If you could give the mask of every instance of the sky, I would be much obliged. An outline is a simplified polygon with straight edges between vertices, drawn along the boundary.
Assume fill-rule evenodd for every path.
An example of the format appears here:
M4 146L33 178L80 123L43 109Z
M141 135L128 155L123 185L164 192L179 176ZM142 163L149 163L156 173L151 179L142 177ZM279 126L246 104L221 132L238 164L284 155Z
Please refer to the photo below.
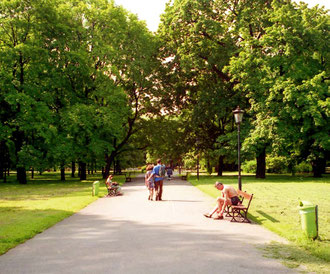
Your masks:
M137 14L139 19L146 21L147 25L150 30L155 32L157 30L160 19L160 15L165 11L165 4L170 0L114 0L117 5L122 5L126 9L135 14ZM307 3L310 8L318 4L324 6L328 9L330 9L330 0L304 0L303 2ZM299 0L295 0L296 2L300 2Z

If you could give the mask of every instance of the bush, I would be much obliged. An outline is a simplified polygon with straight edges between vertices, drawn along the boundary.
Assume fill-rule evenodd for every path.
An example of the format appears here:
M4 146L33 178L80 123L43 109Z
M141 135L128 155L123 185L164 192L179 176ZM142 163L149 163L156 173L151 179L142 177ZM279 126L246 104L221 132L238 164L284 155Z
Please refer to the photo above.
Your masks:
M207 167L207 172L210 176L212 173L213 167L210 165Z
M256 161L257 160L249 160L251 161L246 161L243 163L242 163L241 167L243 171L243 172L248 173L256 173L257 166Z
M289 172L288 167L288 161L285 157L281 157L275 156L276 157L272 157L266 158L266 169L268 173L276 173L278 174L285 173Z
M307 173L312 172L312 167L310 163L306 162L301 162L300 164L296 165L295 170L298 173L302 173L306 172Z

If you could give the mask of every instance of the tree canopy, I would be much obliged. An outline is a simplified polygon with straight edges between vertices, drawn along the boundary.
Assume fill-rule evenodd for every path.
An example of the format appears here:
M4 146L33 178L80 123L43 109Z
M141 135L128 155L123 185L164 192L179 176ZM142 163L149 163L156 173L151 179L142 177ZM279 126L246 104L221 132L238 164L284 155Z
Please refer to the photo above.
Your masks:
M311 162L315 176L321 176L329 156L329 14L321 7L308 8L305 3L297 4L287 0L228 1L222 0L174 0L167 4L157 33L149 32L145 23L113 1L103 0L3 0L0 6L0 179L8 168L16 169L19 182L26 183L26 170L33 169L41 171L54 167L61 167L63 181L65 167L79 163L80 179L86 178L86 169L104 167L104 176L108 175L112 166L120 170L121 166L140 164L148 157L154 159L161 157L171 164L182 164L185 155L199 155L210 165L217 165L220 176L226 163L236 164L236 128L232 112L238 105L246 111L241 131L245 159L257 158L259 176L264 177L266 155L284 157L292 168L302 161Z

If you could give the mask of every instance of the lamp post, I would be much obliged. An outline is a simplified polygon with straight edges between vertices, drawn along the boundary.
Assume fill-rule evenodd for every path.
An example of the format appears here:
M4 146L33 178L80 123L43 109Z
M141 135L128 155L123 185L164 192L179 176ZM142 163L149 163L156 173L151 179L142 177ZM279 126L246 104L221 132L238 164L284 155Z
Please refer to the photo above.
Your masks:
M199 162L200 158L199 151L199 140L197 137L196 141L197 149L197 180L199 180Z
M240 124L242 123L243 115L244 111L240 109L239 105L233 112L235 119L236 125L237 123L238 135L238 186L239 190L242 190L241 175L241 171L240 154Z

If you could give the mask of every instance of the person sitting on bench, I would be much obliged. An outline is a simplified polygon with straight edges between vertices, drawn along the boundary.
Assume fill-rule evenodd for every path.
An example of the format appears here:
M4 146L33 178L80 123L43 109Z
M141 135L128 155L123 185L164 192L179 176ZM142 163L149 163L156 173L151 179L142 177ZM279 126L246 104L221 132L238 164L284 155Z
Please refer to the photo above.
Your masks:
M219 190L222 191L222 197L218 197L217 200L217 204L213 210L208 213L204 214L205 217L210 218L211 218L214 213L217 212L219 216L214 217L214 219L223 219L223 214L225 209L227 205L236 205L240 203L237 192L233 187L228 185L224 185L220 182L216 182L214 186Z
M109 175L106 181L106 187L107 185L109 196L110 194L110 190L115 190L115 196L118 196L123 194L120 192L121 188L117 182L112 182L113 176L114 175Z

